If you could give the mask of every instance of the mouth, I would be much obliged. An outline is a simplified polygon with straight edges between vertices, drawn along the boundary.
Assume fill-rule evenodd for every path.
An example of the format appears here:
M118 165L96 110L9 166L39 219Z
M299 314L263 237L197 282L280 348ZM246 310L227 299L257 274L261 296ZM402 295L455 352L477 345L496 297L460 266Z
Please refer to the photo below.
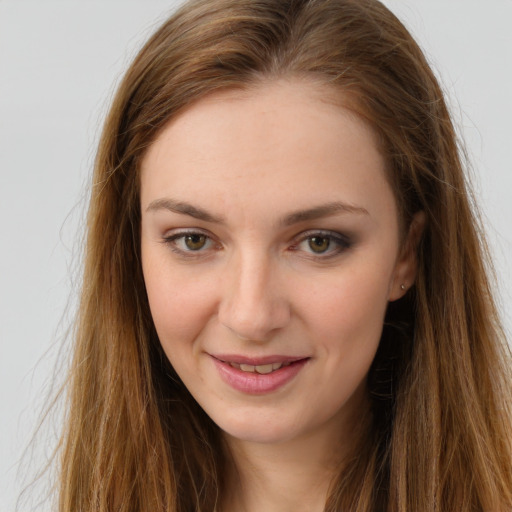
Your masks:
M238 370L250 373L268 374L280 369L294 364L298 362L304 362L311 358L307 356L273 355L258 357L252 357L236 354L209 354L215 359Z
M249 394L258 395L274 392L283 387L297 376L306 365L311 357L300 357L276 355L255 358L239 355L214 355L210 354L221 377L224 381L237 391Z
M278 370L283 367L290 366L293 362L278 362L256 365L234 362L222 361L227 364L228 364L232 367L247 373L268 374L272 373Z
M240 355L228 354L230 355L210 354L221 378L236 391L252 395L261 395L277 391L296 378L311 358L277 355L254 358Z

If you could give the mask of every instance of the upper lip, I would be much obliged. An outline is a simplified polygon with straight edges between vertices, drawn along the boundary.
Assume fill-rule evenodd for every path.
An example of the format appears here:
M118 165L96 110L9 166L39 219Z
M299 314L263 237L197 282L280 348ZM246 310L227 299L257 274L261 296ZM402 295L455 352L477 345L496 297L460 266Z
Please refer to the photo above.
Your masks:
M274 363L290 363L305 359L308 359L308 356L300 356L278 355L270 355L258 357L252 357L244 355L232 354L209 354L216 359L228 363L236 363L257 366Z

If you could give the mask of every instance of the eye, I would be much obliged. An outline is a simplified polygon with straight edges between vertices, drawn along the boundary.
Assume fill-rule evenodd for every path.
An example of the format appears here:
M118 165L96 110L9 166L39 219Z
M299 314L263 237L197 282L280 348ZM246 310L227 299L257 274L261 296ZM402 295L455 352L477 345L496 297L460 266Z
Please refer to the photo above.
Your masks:
M351 244L347 237L339 233L333 232L318 231L314 232L308 232L301 234L299 241L293 248L295 250L300 250L310 254L310 255L323 257L334 256L349 248Z
M205 235L201 234L191 234L183 236L183 243L186 247L188 249L192 251L197 251L202 249L206 246L208 239Z
M308 245L312 252L320 254L326 252L330 247L332 243L331 239L325 236L315 236L307 238Z
M200 232L179 232L165 237L163 241L171 246L172 250L179 253L197 253L205 251L212 248L213 242L209 236Z

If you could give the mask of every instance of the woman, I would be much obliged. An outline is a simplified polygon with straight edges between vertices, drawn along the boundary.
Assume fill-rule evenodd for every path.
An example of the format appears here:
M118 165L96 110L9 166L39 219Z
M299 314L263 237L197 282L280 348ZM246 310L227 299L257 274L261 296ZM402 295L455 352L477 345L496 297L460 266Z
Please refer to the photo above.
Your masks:
M419 48L399 21L376 0L199 0L187 4L157 31L136 58L119 88L106 123L97 157L89 217L84 280L71 378L68 423L62 442L61 510L271 511L275 510L380 511L509 510L512 505L509 361L486 274L485 249L461 167L454 131L439 87Z

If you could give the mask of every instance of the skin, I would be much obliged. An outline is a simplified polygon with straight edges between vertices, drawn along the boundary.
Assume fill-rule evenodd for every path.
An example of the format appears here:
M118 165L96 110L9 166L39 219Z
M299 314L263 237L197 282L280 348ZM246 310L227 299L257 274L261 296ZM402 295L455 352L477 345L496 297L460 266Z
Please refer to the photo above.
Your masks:
M387 303L404 295L401 285L411 286L417 269L413 250L409 250L420 228L413 228L402 245L395 197L385 175L385 165L370 127L335 101L332 90L300 80L280 80L248 89L219 92L197 102L167 125L145 155L141 170L142 263L152 316L165 353L194 397L224 433L237 469L224 510L308 511L323 510L330 477L355 439L355 423L366 406L366 377L380 339ZM232 354L256 357L283 355L308 359L297 375L276 391L251 395L232 388L222 379L211 355Z

